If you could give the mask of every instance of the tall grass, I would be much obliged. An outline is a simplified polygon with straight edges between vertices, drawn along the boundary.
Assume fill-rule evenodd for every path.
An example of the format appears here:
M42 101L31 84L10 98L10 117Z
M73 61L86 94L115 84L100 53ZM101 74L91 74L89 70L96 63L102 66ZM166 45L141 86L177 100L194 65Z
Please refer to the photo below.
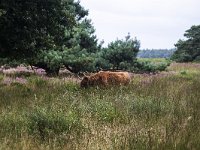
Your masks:
M132 80L130 85L126 86L107 88L101 89L97 88L81 89L75 80L65 80L57 78L46 78L33 75L26 78L26 84L16 83L12 83L8 85L3 82L5 75L0 75L0 143L1 141L0 149L83 149L87 150L100 149L112 149L116 150L125 149L200 149L200 72L196 64L173 64L168 68L168 72L154 75L138 74L133 75Z

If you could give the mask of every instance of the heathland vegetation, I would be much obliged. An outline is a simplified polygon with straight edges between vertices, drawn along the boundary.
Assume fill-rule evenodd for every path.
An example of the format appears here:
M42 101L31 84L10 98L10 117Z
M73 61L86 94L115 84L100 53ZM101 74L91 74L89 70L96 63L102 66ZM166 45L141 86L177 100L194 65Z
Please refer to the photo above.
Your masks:
M94 149L188 149L199 149L200 137L200 110L200 65L193 63L185 63L181 64L173 63L167 68L167 72L163 72L158 74L132 74L130 85L125 86L102 89L97 88L81 89L79 85L80 80L75 77L46 77L43 75L35 75L32 73L25 73L19 72L11 73L4 71L0 75L0 107L1 111L0 116L0 149L83 149L87 150Z
M199 62L200 52L200 26L193 26L185 32L186 39L177 42L175 51L170 59L150 59L137 57L140 49L140 41L128 35L123 39L117 39L106 46L102 46L103 42L98 42L93 25L87 17L88 11L80 5L80 1L70 0L51 0L39 1L31 0L27 1L3 0L0 4L0 115L0 149L83 149L87 150L106 149L118 150L125 149L200 149L200 66ZM90 74L101 70L121 70L129 71L132 80L128 86L116 86L104 88L95 87L86 89L80 87L80 77L84 73ZM173 61L188 63L177 63ZM163 54L164 50L159 52Z

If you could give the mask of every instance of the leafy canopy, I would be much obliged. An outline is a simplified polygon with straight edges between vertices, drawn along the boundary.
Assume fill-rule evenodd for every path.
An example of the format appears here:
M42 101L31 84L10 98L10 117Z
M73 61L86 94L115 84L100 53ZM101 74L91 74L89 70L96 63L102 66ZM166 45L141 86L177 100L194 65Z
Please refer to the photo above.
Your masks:
M125 41L124 39L120 40L118 39L115 41L108 44L108 47L103 49L102 52L102 58L106 60L107 61L104 61L107 66L109 65L112 69L117 69L123 70L130 69L131 66L135 63L137 54L139 50L140 46L140 43L136 38L134 39L133 40L129 34L125 37Z
M172 57L173 60L180 62L187 62L196 61L200 61L200 25L195 26L195 25L190 28L191 29L186 30L185 34L183 35L188 39L184 40L179 40L175 45L177 49Z
M102 48L97 39L94 28L91 22L91 20L87 19L88 11L81 6L79 1L71 0L30 0L26 1L16 0L2 0L0 4L0 62L6 63L13 62L21 64L22 63L42 68L49 74L58 74L60 68L64 66L69 70L74 73L86 71L93 72L102 69L108 70L113 69L128 70L132 71L137 69L138 70L143 67L143 70L150 70L148 64L138 63L136 57L140 47L140 43L136 38L132 39L129 34L122 40L117 39L116 41L110 43L106 48Z
M0 52L1 54L0 59L8 60L9 62L14 60L20 63L25 63L43 68L49 73L54 72L58 72L60 67L63 65L73 68L72 71L75 70L79 71L81 70L73 67L78 63L90 59L90 53L94 53L98 49L97 44L96 36L92 34L94 34L94 29L92 25L91 26L91 21L85 18L88 14L88 11L81 6L79 1L71 0L42 0L38 1L32 0L27 1L11 0L2 0L0 4ZM86 52L81 59L79 53L83 53Z

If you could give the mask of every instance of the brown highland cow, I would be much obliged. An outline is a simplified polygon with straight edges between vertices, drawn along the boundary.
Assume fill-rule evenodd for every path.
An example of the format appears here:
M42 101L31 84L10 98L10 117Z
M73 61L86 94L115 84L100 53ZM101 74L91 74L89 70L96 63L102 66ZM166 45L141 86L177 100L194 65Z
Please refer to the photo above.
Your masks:
M97 73L96 73L93 75L89 76L85 76L82 81L81 80L80 86L83 87L97 86L103 87L113 85L125 85L129 84L130 80L130 77L128 72L115 72L105 71L101 71Z

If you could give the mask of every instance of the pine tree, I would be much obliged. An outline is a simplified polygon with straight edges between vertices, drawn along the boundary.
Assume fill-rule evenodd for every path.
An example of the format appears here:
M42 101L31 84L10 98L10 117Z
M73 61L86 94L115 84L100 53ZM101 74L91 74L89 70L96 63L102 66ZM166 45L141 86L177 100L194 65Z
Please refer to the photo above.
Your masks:
M81 71L82 67L78 65L74 65L75 62L76 64L79 60L88 60L91 54L93 55L97 49L97 41L95 36L93 35L94 31L90 21L85 18L88 14L88 11L83 8L78 1L70 0L31 0L27 1L15 0L2 0L0 4L0 51L1 55L0 58L9 61L7 62L15 61L32 65L45 69L48 74L54 73L58 75L59 68L63 65L68 67L72 67L75 72ZM86 54L82 53L86 52Z
M187 39L185 40L179 40L175 45L177 49L174 54L173 53L172 59L179 62L187 62L196 61L200 61L200 25L196 25L198 26L192 26L188 31L187 29L184 35Z

